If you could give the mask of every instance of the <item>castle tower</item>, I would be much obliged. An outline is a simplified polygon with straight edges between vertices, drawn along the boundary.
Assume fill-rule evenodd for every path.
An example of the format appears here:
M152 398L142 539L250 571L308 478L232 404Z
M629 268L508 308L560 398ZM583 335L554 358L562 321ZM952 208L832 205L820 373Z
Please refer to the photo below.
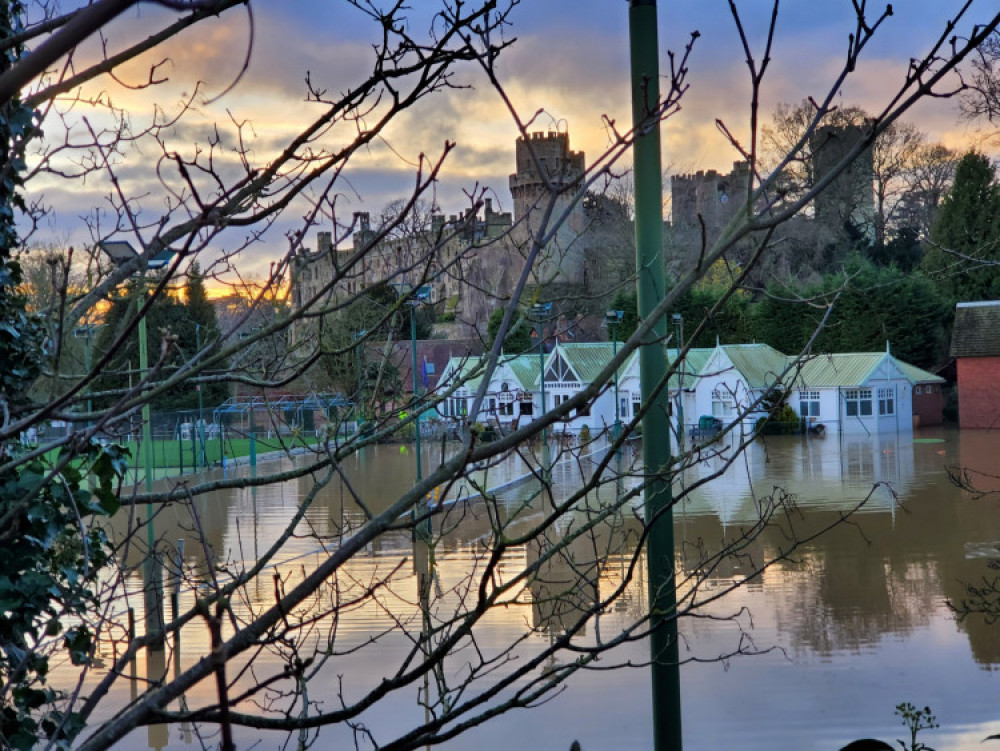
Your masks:
M815 199L815 214L818 225L823 229L827 240L840 244L849 242L846 228L848 224L861 231L869 241L874 240L874 175L873 152L869 146ZM831 125L817 128L810 141L815 182L821 181L864 137L864 129L858 125L840 126Z
M583 153L570 151L568 133L552 132L546 133L536 132L531 134L530 141L519 137L516 143L516 173L510 176L509 183L514 203L514 221L528 216L531 211L549 193L543 174L556 190L574 186L582 179L585 168L585 158ZM532 157L532 151L537 159L537 163ZM539 173L539 166L544 174Z
M553 219L558 218L574 198L573 191L582 181L585 171L585 157L583 153L571 151L568 132L534 132L529 139L519 138L516 143L516 172L509 177L509 184L514 204L514 219L523 240L538 231L542 217L553 193L557 193L555 210L551 214ZM583 229L582 201L573 210L570 217L561 225L552 241L547 244L544 255L535 270L538 281L544 283L555 281L562 283L578 284L583 280L584 262L582 248L573 249L574 241Z

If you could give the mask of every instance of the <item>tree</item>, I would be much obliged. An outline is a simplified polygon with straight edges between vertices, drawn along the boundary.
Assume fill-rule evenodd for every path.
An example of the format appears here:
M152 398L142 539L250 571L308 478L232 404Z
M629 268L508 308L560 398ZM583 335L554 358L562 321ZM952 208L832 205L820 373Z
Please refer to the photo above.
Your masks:
M969 87L961 99L964 113L970 119L984 118L994 123L1000 115L1000 34L994 32L982 42L972 60L972 73L969 79Z
M510 354L518 354L526 352L532 349L531 325L526 320L522 320L519 325L509 332L502 345L505 353ZM489 318L487 329L487 345L492 347L503 320L505 311L499 307Z
M945 196L931 232L929 246L925 252L923 267L950 301L995 299L1000 293L1000 275L995 264L1000 257L1000 187L997 183L995 168L987 157L977 152L969 152L959 161L951 190Z
M860 256L853 256L840 274L827 274L821 281L793 287L773 284L755 308L753 329L762 340L785 352L801 352L811 341L813 353L880 351L888 347L897 358L923 368L932 368L944 359L950 308L931 282L919 272L907 273L896 267L878 267Z
M113 488L112 477L126 474L119 455L94 441L138 416L144 406L193 383L224 382L262 394L276 409L282 393L324 356L349 356L357 345L344 337L323 342L314 326L291 346L293 328L361 308L366 329L390 339L400 333L402 301L388 293L412 278L426 279L480 259L473 245L449 256L444 236L416 246L404 269L388 267L380 289L358 287L359 269L376 260L376 247L436 189L453 143L416 161L412 194L370 236L340 253L356 224L338 213L350 183L346 171L355 158L392 135L390 126L436 93L466 91L458 71L479 75L509 109L518 133L529 142L534 120L516 113L497 68L512 41L503 33L511 8L490 2L445 4L421 35L404 5L347 4L374 29L370 65L350 87L309 74L302 90L313 117L274 152L235 114L194 147L176 142L190 132L157 112L144 128L83 84L108 85L142 65L144 54L194 24L244 6L235 0L162 4L158 34L107 23L133 2L102 0L26 28L21 5L5 5L6 56L0 68L4 134L0 356L26 366L1 374L6 411L1 429L4 520L45 518L58 546L30 546L5 574L10 582L70 561L44 589L20 590L3 611L4 742L26 748L42 740L89 749L110 748L137 727L160 722L218 728L223 749L235 747L234 732L287 734L304 747L322 727L339 726L382 746L401 749L444 743L504 712L536 705L621 644L647 637L654 624L700 614L723 594L708 577L770 524L780 524L781 501L761 499L761 516L750 530L703 553L677 614L637 612L623 629L605 634L602 618L621 600L642 561L645 540L667 517L635 522L630 503L648 480L667 483L699 456L692 450L667 467L615 469L613 449L564 496L555 494L549 473L537 472L538 490L527 502L507 506L482 480L496 464L520 457L539 467L529 448L539 434L606 392L616 371L711 266L742 241L757 248L744 272L769 254L772 230L803 210L825 187L817 184L780 206L747 198L746 209L676 282L589 386L498 440L485 443L475 425L484 414L485 389L532 282L534 265L570 211L628 155L637 135L674 112L686 87L689 50L674 60L665 97L647 104L633 128L605 119L609 149L571 186L543 168L538 152L528 152L542 185L533 235L518 238L520 257L492 349L471 365L465 387L475 391L456 450L442 449L420 480L399 497L357 498L358 516L337 520L316 507L316 498L369 443L408 432L421 414L454 394L398 395L373 409L370 432L344 436L334 414L316 450L285 467L147 487ZM64 387L41 402L29 396L45 351L38 323L14 289L20 273L6 254L17 245L12 216L38 204L18 197L19 179L61 169L58 145L69 142L78 150L66 175L106 181L109 207L89 214L92 262L102 271L66 312L74 324L108 303L106 345L84 378L52 379ZM340 694L337 707L319 705L310 689L339 670L338 616L350 609L381 608L390 592L411 602L413 618L398 617L368 645L405 644L401 660ZM285 489L294 480L299 484L285 524L253 555L227 557L228 542L212 540L201 521L211 493ZM886 110L873 116L846 159L858 156L921 97L944 94L955 67L1000 23L999 17L966 18L963 11L954 21L970 33L949 47L952 30L913 64ZM93 423L37 451L20 452L19 432L74 414L92 384L115 371L143 317L161 344L147 372L135 372L133 384L109 383ZM170 296L179 273L195 258L207 277L224 280L239 291L230 316L199 348L171 333L182 305ZM107 707L141 653L149 666L191 626L202 628L211 656L152 679L127 706ZM168 567L191 600L166 620L152 603L143 631L132 640L117 639L135 579L155 602L161 567ZM332 227L327 277L300 305L286 306L288 270L315 226ZM482 524L480 543L468 555L461 581L441 583L434 570L457 514ZM397 692L418 689L426 713L401 730L367 728L364 713ZM278 220L295 222L287 248L258 285L247 284L238 269ZM888 14L869 18L857 4L858 24L842 68L818 106L821 117ZM503 645L483 645L476 630L485 620L526 604L537 610L540 622L519 625ZM412 551L419 574L412 592L396 589L402 569L359 568L378 551L401 545ZM49 659L65 653L80 664L81 689L36 693ZM157 538L155 508L180 514L200 557L180 560L170 540ZM119 559L106 553L88 514L109 513L120 498L127 506ZM129 191L124 159L141 143L144 166L156 154L155 200ZM744 150L756 197L771 196L787 177L788 161L761 178L756 145ZM770 46L759 60L742 35L751 80L752 124ZM98 243L130 237L139 255L98 262ZM89 66L77 53L62 66L62 56L100 31L101 60ZM462 488L483 491L476 502L428 504L429 493ZM88 631L79 638L50 616L65 604ZM155 98L160 75L154 62L135 94ZM289 570L282 561L304 540L314 558ZM725 585L735 589L761 574L742 557L741 572ZM772 559L787 558L801 539L791 527ZM552 461L590 467L573 447L559 451ZM551 636L522 658L518 646L543 632ZM100 668L96 644L121 645ZM14 542L33 543L37 536L3 525ZM601 577L615 565L625 572L605 590ZM81 489L84 471L98 479L94 493ZM264 654L282 666L275 674L260 669ZM469 190L470 209L484 203L484 190ZM28 55L14 54L23 41L36 45ZM51 622L61 640L41 638ZM627 475L640 483L615 493ZM181 115L202 101L190 94ZM389 367L384 358L363 369ZM143 559L141 575L127 567Z
M899 121L883 131L873 143L870 153L870 167L860 179L864 185L871 182L870 205L860 205L868 202L868 194L857 192L857 183L840 182L833 187L838 197L830 195L822 201L838 200L849 207L843 218L854 217L844 228L847 237L854 237L853 248L845 247L835 254L839 262L851 249L858 250L864 242L883 249L902 229L928 230L934 212L950 180L955 157L953 153L941 144L927 144L924 134L911 124ZM769 123L762 130L765 149L770 164L797 149L781 191L786 198L799 195L821 177L817 172L817 153L829 144L823 139L803 139L803 135L819 115L815 103L805 100L796 105L779 104ZM871 115L859 107L837 107L825 113L819 120L819 126L844 129L858 139ZM834 245L845 245L845 238L837 236L832 241ZM832 270L833 266L828 265L821 270Z

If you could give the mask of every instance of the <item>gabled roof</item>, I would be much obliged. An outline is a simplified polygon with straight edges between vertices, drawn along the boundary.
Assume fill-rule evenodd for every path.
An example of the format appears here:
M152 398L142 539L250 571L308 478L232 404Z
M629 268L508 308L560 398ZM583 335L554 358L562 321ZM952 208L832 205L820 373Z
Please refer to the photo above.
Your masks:
M607 342L596 342L592 343L560 343L550 356L550 360L558 352L577 375L582 383L591 383L610 361L613 353L613 343ZM545 364L547 371L549 363Z
M849 387L864 384L878 366L888 355L884 352L869 352L867 353L838 353L817 355L801 362L798 366L798 374L794 381L794 385L822 388L827 387ZM797 358L793 356L788 358L788 363L793 363Z
M422 384L420 388L435 388L447 364L453 359L470 359L475 362L483 351L482 341L475 339L445 340L417 340L418 379ZM408 393L412 391L412 358L411 341L403 340L394 343L390 357L394 365L398 368L400 380L404 391Z
M537 354L521 354L512 359L508 363L511 371L519 383L520 388L524 390L532 390L537 387L540 368L539 358Z
M947 382L947 379L918 367L894 358L896 364L910 382L912 384L936 383L943 384Z
M693 348L688 351L683 364L683 368L678 364L676 373L670 377L668 389L676 389L680 381L681 371L683 369L684 383L684 389L689 390L696 388L700 372L705 368L715 348ZM674 362L677 358L679 349L667 349L666 354L668 365Z
M950 354L954 357L977 357L1000 356L1000 301L957 303L950 349Z
M795 386L826 387L850 387L865 384L876 372L880 365L884 364L898 371L900 375L912 384L923 383L944 383L944 379L900 360L886 352L866 352L864 353L842 353L818 355L802 362L798 375L794 382ZM794 362L796 357L789 357L789 362Z
M770 346L762 343L748 344L722 345L717 346L715 351L721 350L740 374L750 389L762 389L770 387L788 366L788 357ZM711 356L706 359L706 366Z
M523 390L532 390L537 382L538 364L537 356L522 354L501 357L497 367L493 372L494 380L505 378L504 369L508 370L517 383L517 387ZM481 385L484 373L482 356L451 357L445 369L450 382L457 380L463 381L462 388L474 393Z

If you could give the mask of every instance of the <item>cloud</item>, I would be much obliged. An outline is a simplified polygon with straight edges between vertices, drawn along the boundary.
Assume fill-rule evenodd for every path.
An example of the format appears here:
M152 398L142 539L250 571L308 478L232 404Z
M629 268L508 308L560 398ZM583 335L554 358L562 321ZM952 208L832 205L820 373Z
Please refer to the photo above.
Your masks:
M172 116L200 82L204 95L215 96L238 77L247 46L254 44L249 68L233 90L217 103L205 104L201 98L166 138L166 148L190 156L220 134L216 165L227 175L238 175L236 122L245 123L243 143L254 166L262 166L323 111L323 105L305 102L305 72L334 98L369 74L379 30L364 14L340 4L304 1L256 6L253 37L243 8L197 26L121 72L132 83L146 79L150 65L170 59L160 70L170 81L154 89L130 90L105 79L87 88L107 91L117 105L130 111L137 129L150 122L155 104ZM605 116L623 130L631 127L627 6L600 0L579 0L573 3L538 3L516 7L508 34L519 41L500 56L499 69L505 92L525 121L542 109L530 130L569 129L572 149L585 151L590 164L609 144ZM435 158L448 140L456 143L434 187L433 199L448 213L462 209L472 186L488 186L509 209L508 175L514 170L514 145L518 132L503 101L475 64L457 69L453 87L436 92L399 117L380 138L358 153L335 188L341 220L358 210L374 211L411 191L420 154ZM739 156L714 125L720 118L744 147L749 143L750 84L742 50L731 18L703 0L677 0L660 8L661 72L668 72L667 48L680 52L695 28L702 33L691 59L690 88L681 101L681 110L662 127L665 168L678 173L710 168L727 171ZM848 3L783 4L770 67L761 92L761 115L766 119L776 104L820 96L834 83L852 27ZM878 109L904 73L909 56L926 50L949 7L925 0L900 5L850 81L836 92L838 102ZM85 230L77 217L103 205L110 185L96 177L84 183L39 182L58 214L49 231L57 237L79 238ZM117 169L130 194L142 197L146 217L163 211L166 193L153 168L161 154L154 145L124 154ZM953 147L970 143L977 134L956 121L953 104L936 99L918 106L910 119L933 139L940 138ZM305 195L265 234L265 242L245 256L246 268L262 270L287 246L283 235L298 229L310 205ZM141 39L172 13L157 6L144 3L108 29L109 49L121 49L127 39ZM740 4L755 55L761 53L770 6L757 1ZM311 147L332 152L349 143L357 131L349 122L324 132ZM430 16L422 2L410 14L410 28L415 34L426 29ZM77 51L77 62L97 57L96 40ZM233 243L241 242L247 231L232 232ZM177 170L166 170L172 185Z

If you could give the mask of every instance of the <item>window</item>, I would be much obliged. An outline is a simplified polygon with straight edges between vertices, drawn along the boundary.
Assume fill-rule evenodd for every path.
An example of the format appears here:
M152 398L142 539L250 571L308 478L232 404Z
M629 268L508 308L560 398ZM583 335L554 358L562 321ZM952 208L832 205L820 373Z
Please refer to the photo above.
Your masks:
M620 417L623 419L628 419L629 415L628 410L628 397L624 397L620 399L619 410Z
M877 394L878 398L879 412L880 416L894 415L894 389L888 388L879 388Z
M915 395L920 395L922 392L922 387L919 385L917 385L914 390Z
M802 418L816 418L820 416L820 395L818 391L799 391L799 397L800 401L799 416Z
M532 401L526 400L520 402L520 415L525 416L533 416L533 407L534 405Z
M733 415L735 411L735 399L733 394L726 387L722 386L713 390L712 397L712 414L716 417L728 417Z
M514 412L514 394L507 390L507 385L505 382L502 387L504 389L498 394L499 410L500 414L507 416L513 416Z
M849 417L864 417L873 415L872 404L872 389L852 389L844 392L845 406L845 414Z
M577 409L576 415L577 417L590 416L591 412L591 404L588 402Z

